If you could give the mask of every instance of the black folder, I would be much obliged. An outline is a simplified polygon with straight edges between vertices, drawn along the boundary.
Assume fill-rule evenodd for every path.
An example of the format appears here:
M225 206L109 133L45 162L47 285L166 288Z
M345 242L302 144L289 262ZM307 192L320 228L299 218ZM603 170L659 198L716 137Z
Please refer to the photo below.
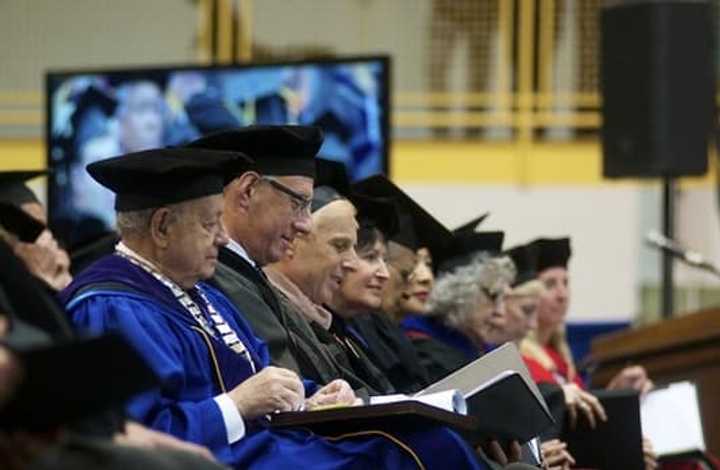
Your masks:
M34 431L45 430L82 419L111 408L122 406L128 398L157 384L156 377L136 351L121 337L113 335L77 340L56 345L14 352L23 369L24 377L10 399L0 410L0 429L22 429Z
M478 431L481 435L509 441L515 440L523 444L538 436L554 425L555 421L548 409L528 387L526 382L519 373L513 372L501 378L491 386L467 395L468 414L478 419Z
M532 379L516 346L512 343L506 343L417 393L415 396L456 388L468 402L468 414L478 418L483 434L504 440L516 440L523 444L554 426L555 421L537 386Z
M578 424L575 430L566 430L562 438L568 445L568 449L575 459L577 467L610 470L620 469L627 470L645 470L642 449L642 438L640 416L639 396L637 392L632 390L600 390L592 392L600 399L608 418L607 422L599 422L595 429L591 429L587 423L582 417L578 415Z

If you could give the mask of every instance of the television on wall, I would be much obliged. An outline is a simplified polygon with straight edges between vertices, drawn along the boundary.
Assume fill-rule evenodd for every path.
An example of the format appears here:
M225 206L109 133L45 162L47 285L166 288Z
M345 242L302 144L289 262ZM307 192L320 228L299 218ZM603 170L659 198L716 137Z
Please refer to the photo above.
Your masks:
M387 173L389 141L389 58L381 56L310 61L203 67L197 66L95 70L51 71L46 76L47 118L46 132L48 168L52 171L48 181L48 207L51 228L70 246L86 242L114 228L114 195L91 179L85 170L87 164L105 158L158 147L178 146L211 132L253 124L295 124L320 126L326 135L319 156L344 162L353 181L378 173Z

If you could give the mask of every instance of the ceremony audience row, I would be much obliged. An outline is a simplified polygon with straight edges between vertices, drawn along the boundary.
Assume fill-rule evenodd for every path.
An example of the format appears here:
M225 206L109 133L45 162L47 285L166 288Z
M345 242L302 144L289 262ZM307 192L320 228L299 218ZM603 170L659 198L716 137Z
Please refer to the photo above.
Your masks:
M502 232L476 231L484 216L450 231L390 180L379 175L351 184L341 164L316 157L323 139L319 129L299 126L253 126L205 136L182 148L155 149L100 161L88 166L89 175L116 195L117 232L83 253L83 269L72 278L68 256L49 231L42 206L23 182L38 173L8 172L0 175L0 253L3 265L0 281L0 324L4 337L0 351L0 459L11 468L87 468L143 465L147 468L316 468L572 468L575 462L561 435L581 423L594 427L608 419L600 401L586 389L564 337L569 295L570 239L540 239L505 250ZM304 429L271 427L268 417L280 412L363 405L371 396L417 392L505 343L515 343L557 422L535 441L521 443L490 439L477 447L447 426L348 431L339 426L335 433L321 436ZM24 369L23 353L109 334L121 335L155 375L157 385L129 398L122 409L112 407L45 430L2 424L2 410L20 399L16 392L24 381L45 380ZM647 393L653 385L642 367L625 368L606 387ZM647 470L659 466L648 442L643 448ZM57 363L57 370L76 365Z

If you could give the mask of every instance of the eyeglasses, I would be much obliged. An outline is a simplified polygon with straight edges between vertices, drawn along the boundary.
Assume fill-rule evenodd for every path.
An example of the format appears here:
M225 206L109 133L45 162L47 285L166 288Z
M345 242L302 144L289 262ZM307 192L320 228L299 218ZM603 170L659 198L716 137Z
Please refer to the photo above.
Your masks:
M293 213L297 216L305 215L309 214L312 200L295 191L289 187L270 177L262 177L261 180L265 181L269 184L276 190L283 193L288 196L291 202Z
M492 304L496 307L500 307L504 305L506 300L506 293L502 290L495 290L497 289L491 290L484 286L480 286L482 291L488 298Z

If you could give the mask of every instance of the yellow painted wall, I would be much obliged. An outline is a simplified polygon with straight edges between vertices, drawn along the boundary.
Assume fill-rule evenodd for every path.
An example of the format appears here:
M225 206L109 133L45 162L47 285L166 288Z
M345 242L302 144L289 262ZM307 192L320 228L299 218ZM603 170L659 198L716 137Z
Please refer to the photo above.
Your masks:
M0 170L25 169L38 169L46 167L45 146L41 140L19 139L13 139L9 140L0 140Z
M603 180L601 173L601 156L599 142L545 143L524 144L516 143L498 143L455 141L396 141L392 148L391 171L395 180L404 183L453 183L551 185L613 185L644 184L638 180ZM46 159L44 145L41 140L28 139L24 140L0 140L0 170L44 168ZM683 178L683 185L705 185L713 183L715 171L711 169L707 176L700 178Z

